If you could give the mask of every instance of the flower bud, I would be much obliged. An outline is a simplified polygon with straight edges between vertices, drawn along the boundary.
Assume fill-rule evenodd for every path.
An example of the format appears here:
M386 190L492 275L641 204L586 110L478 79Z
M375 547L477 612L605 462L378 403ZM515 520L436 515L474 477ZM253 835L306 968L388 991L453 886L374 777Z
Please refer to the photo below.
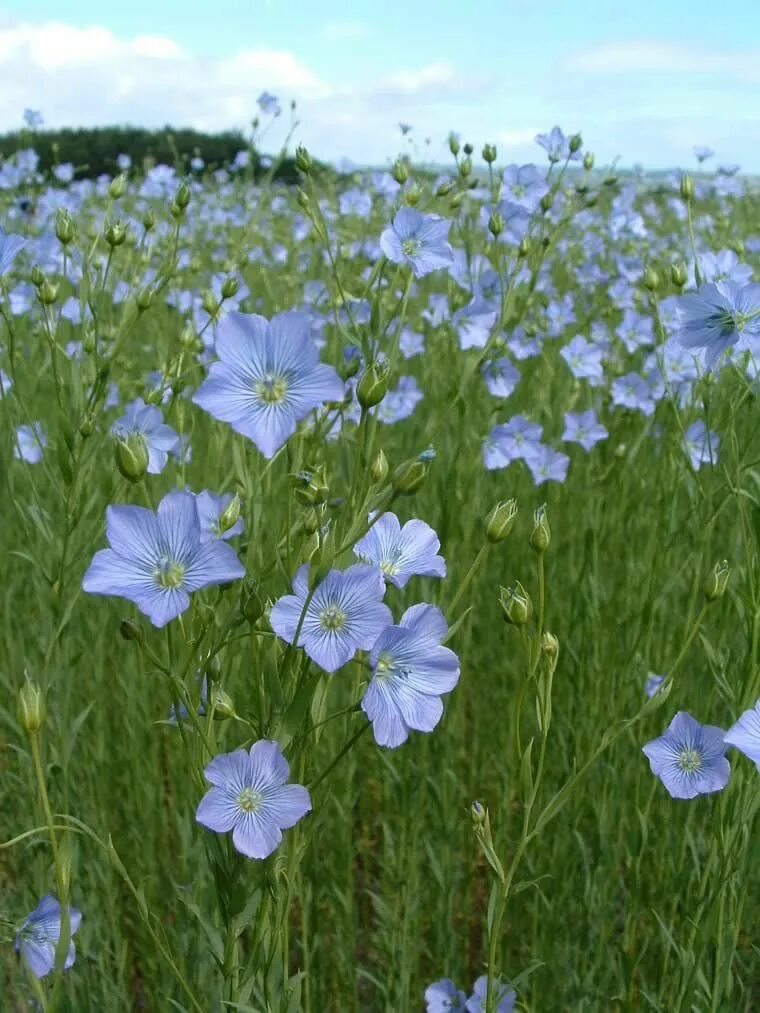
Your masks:
M546 550L550 543L551 534L546 511L545 505L543 505L534 512L534 526L530 538L529 543L531 547L537 554L542 555Z
M107 225L105 232L105 237L108 244L113 248L123 245L126 239L126 229L122 222L117 222Z
M383 400L387 393L390 373L387 363L376 360L367 366L358 382L356 390L357 398L361 407L365 411L377 405Z
M219 309L219 303L213 291L209 289L203 291L201 299L202 308L211 318L215 317Z
M523 259L529 255L531 248L531 243L529 237L525 236L520 239L518 246L518 257Z
M239 289L239 280L233 275L226 278L221 287L221 295L223 300L227 300L233 298L237 293Z
M397 159L392 168L391 174L395 181L401 185L403 185L409 179L409 172L407 163L402 159Z
M320 523L319 515L317 511L313 506L309 506L304 512L301 521L301 526L304 532L308 535L313 535L319 529Z
M688 280L688 275L686 267L680 263L671 265L670 273L671 280L676 287L683 288L686 284Z
M475 828L483 826L487 817L487 812L481 803L475 800L471 805L471 814L473 825Z
M485 162L490 165L497 160L497 150L495 146L487 143L483 145L482 153L482 157Z
M215 720L227 720L235 717L236 713L233 701L229 694L221 688L216 688L214 694L213 701L213 716Z
M373 483L378 484L384 482L388 475L389 471L389 465L384 451L380 449L371 463L370 468L370 473Z
M681 177L680 184L680 193L685 202L691 202L694 198L695 192L693 180L690 175L685 174Z
M184 179L180 184L174 197L174 201L180 209L184 211L190 203L191 197L190 187Z
M218 528L220 533L224 533L233 528L239 519L241 507L241 502L239 494L236 491L233 498L221 514L219 518Z
M421 196L421 192L419 188L416 184L412 183L405 191L403 197L403 202L405 206L415 207L419 202Z
M155 226L155 214L151 208L147 208L142 219L142 224L145 231L150 232Z
M38 265L34 265L31 270L31 280L35 288L40 288L46 279L43 271Z
M114 200L120 199L126 191L127 185L127 178L126 173L121 173L112 180L109 185L109 197Z
M294 476L296 486L295 495L298 500L305 505L318 505L326 502L329 496L329 487L324 466L321 465L312 471L303 471Z
M136 298L136 304L139 311L144 312L150 308L153 298L153 290L149 287L145 287L138 292Z
M568 146L571 154L577 153L582 148L583 142L581 133L576 133L569 138Z
M309 196L302 188L298 187L296 190L297 200L299 205L303 210L308 211L310 210L310 200Z
M517 502L513 499L496 504L487 516L485 524L486 537L489 542L496 544L506 539L512 531L518 511Z
M18 692L17 701L17 715L20 727L30 736L35 735L43 725L46 715L46 709L44 696L39 686L26 675L24 684Z
M65 209L59 209L56 214L55 233L58 240L63 246L67 246L72 243L75 237L75 228L73 219L69 211Z
M507 588L501 587L499 599L504 615L505 622L512 625L525 625L529 620L532 614L532 605L529 595L518 580L513 587Z
M559 642L557 637L546 630L542 635L541 642L541 650L548 663L550 673L553 674L557 665L559 650Z
M306 175L310 174L313 164L311 157L307 149L302 145L298 145L295 154L295 163L296 169Z
M552 206L553 198L551 192L550 192L541 197L540 204L541 210L545 213L549 211Z
M59 284L48 281L46 278L39 287L37 292L40 302L44 305L52 305L57 301L59 290Z
M436 197L445 197L453 190L455 183L453 180L445 180L436 188Z
M92 413L88 413L82 417L79 426L79 433L83 440L90 437L94 431L95 425L95 417Z
M421 487L427 475L429 465L420 457L406 460L396 467L392 475L392 488L398 495L412 495Z
M488 230L495 239L504 231L505 224L503 216L497 211L495 211L489 216L488 223Z
M463 147L463 152L465 156L472 156L474 149L472 143L466 142Z
M465 194L464 191L460 191L452 196L450 203L451 210L458 210L461 206L463 202Z
M122 638L126 641L130 642L134 641L140 644L144 642L144 633L140 624L136 621L130 618L125 618L120 622L119 631Z
M591 152L586 152L584 156L583 162L583 166L586 171L592 171L594 164L594 156Z
M644 272L643 278L642 280L644 288L653 293L656 292L660 284L660 277L656 270L651 267L647 267Z
M460 145L459 140L455 134L451 133L448 139L449 149L452 155L455 157L457 156L460 150Z
M724 596L727 585L730 575L730 568L726 559L716 563L704 586L704 591L707 601L710 602L720 599Z
M138 433L132 433L124 439L120 438L116 440L114 450L115 461L119 471L125 478L134 483L140 481L146 474L149 462L147 446L144 437Z
M469 156L465 156L459 163L459 174L464 179L468 177L472 170L472 161Z
M258 590L258 583L253 579L248 579L243 582L240 594L240 606L241 612L247 621L253 626L264 613L264 606L261 600Z

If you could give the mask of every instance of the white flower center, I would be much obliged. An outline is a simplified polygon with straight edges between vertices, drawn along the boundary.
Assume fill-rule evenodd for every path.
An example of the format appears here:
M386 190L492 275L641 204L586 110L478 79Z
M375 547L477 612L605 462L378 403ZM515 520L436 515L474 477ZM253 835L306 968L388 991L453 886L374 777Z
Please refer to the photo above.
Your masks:
M254 813L260 808L263 801L263 796L259 793L250 788L245 788L237 795L237 803L241 810L247 813Z

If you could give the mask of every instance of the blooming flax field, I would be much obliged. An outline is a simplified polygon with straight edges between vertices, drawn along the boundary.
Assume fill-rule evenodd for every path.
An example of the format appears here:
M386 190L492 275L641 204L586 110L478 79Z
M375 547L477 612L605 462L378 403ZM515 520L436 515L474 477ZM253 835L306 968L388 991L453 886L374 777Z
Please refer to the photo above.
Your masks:
M251 181L245 151L226 169L129 168L91 183L63 165L45 179L26 150L3 165L0 330L2 629L0 644L0 1010L327 1013L635 1011L733 1013L760 1009L758 806L760 798L760 293L760 199L734 168L659 179L597 173L581 139L556 129L539 137L535 165L501 166L491 146L478 153L451 137L451 170L439 178L401 160L390 171L342 176L315 168L299 148L300 188Z

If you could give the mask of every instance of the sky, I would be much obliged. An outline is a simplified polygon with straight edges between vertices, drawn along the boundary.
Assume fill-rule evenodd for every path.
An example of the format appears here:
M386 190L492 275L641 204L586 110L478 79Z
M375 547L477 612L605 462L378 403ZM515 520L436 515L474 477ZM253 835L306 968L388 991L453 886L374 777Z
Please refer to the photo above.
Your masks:
M127 124L189 126L207 130L248 126L257 112L255 100L264 89L280 97L285 111L261 138L264 150L278 150L290 128L289 101L297 101L293 141L304 143L318 159L383 165L407 149L428 161L446 162L448 133L453 130L480 149L485 141L497 145L500 164L542 159L533 137L557 124L567 132L581 132L598 165L639 163L651 169L694 165L693 144L714 148L717 163L739 163L746 172L760 173L760 0L469 0L205 0L133 0L105 4L100 0L0 0L0 131L21 126L24 108L40 110L47 126ZM413 126L407 138L401 138L399 122Z

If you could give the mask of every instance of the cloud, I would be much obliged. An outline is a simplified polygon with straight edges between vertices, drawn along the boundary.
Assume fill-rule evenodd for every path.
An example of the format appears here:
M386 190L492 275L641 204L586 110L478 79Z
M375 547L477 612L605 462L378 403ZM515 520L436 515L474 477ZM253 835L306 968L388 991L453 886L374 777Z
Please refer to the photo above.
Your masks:
M572 54L560 64L563 70L597 75L654 74L673 75L695 74L704 75L723 75L747 82L760 82L760 49L721 51L699 46L656 40L639 39L611 41Z

